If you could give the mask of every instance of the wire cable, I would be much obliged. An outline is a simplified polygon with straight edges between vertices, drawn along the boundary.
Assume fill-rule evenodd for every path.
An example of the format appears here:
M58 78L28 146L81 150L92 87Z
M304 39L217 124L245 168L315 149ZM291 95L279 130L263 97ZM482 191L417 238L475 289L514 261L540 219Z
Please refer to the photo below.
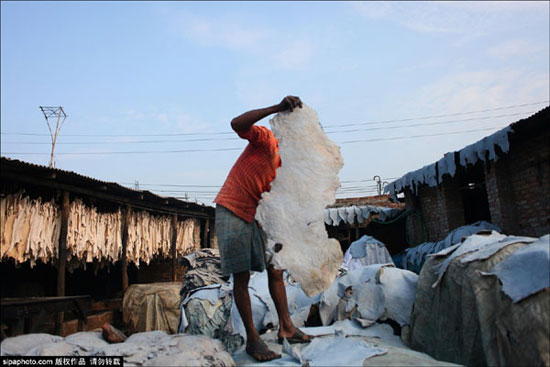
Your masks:
M200 152L229 151L239 151L243 148L217 148L213 149L191 149L177 150L155 151L136 151L92 152L77 152L69 153L65 152L55 153L57 155L98 155L121 154L142 154L165 153L177 153ZM354 140L339 142L336 144L348 144L368 142L397 140L406 139L428 137L448 135L473 132L486 131L504 128L502 127L489 127L489 128L465 130L451 132L431 134L418 135L395 137L382 138L358 140ZM43 155L51 153L20 152L6 152L3 154L17 155L15 154L24 155Z
M448 114L434 115L399 119L385 120L359 123L338 125L324 125L324 128L341 127L375 124L382 124L394 122L401 122L445 117L465 115L477 113L495 111L536 105L550 102L550 100L549 100L505 106L495 108ZM183 136L206 135L220 135L235 134L231 131L225 132L213 132L191 133L179 133L157 134L63 134L59 136L84 137L136 137L167 136ZM16 135L39 136L49 136L49 134L37 133L30 133L9 132L1 134L6 135Z
M392 129L397 129L413 127L438 125L443 124L479 120L485 120L495 118L508 117L534 113L535 111L525 112L493 116L487 116L464 119L426 123L384 127L361 129L356 129L337 131L326 131L327 134L342 133L365 131L387 130ZM230 140L237 141L243 141L239 138L220 138L216 139L204 138L199 139L173 140L156 140L134 141L110 141L88 142L57 142L56 145L83 145L112 144L121 144L164 143L181 143L185 142L208 141ZM51 142L2 142L5 144L36 145L51 145Z

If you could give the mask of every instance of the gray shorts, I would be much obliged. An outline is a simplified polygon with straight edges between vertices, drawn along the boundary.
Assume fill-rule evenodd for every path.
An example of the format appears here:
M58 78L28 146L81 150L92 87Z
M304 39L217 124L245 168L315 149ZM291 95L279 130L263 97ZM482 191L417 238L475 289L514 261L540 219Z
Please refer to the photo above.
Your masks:
M249 223L240 218L228 209L218 204L216 205L215 222L216 232L221 260L221 270L224 275L229 275L234 273L238 273L250 270L260 272L264 271L266 266L265 253L265 247L267 238L265 233L258 225L256 221Z

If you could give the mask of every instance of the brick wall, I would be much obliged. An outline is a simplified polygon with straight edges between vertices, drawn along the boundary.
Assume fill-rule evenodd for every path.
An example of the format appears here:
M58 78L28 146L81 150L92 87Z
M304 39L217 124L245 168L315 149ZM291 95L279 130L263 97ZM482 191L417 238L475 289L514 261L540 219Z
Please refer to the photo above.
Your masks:
M538 237L550 232L550 130L548 124L550 109L546 108L528 119L519 121L511 126L515 132L509 135L510 148L506 155L498 151L500 157L497 161L479 162L483 167L484 180L491 222L501 227L506 235L520 235ZM413 195L409 190L405 190L406 208L415 208L422 214L428 234L427 241L437 241L443 239L450 230L465 224L464 207L461 186L469 182L468 177L478 165L465 167L458 167L456 175L452 178L445 176L443 182L437 187L420 186L417 195ZM412 229L417 238L421 227L416 223Z
M406 199L406 207L415 209L419 211L423 219L427 236L424 240L434 242L444 238L449 231L464 224L464 210L460 190L459 179L446 176L442 185L435 187L430 187L426 185L421 185L416 196L413 196L411 191L405 191ZM413 244L419 244L421 236L422 230L420 221L409 221L409 237L414 237Z
M524 137L511 142L509 153L496 162L492 162L486 166L487 187L492 221L501 227L506 234L533 236L540 236L550 232L550 131L547 129L539 134Z

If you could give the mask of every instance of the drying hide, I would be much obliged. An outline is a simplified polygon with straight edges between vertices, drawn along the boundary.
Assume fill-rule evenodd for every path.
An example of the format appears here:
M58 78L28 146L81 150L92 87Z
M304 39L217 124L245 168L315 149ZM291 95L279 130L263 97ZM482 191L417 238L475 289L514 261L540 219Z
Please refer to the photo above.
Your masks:
M271 261L275 268L287 270L296 281L300 283L307 296L313 296L327 289L336 276L343 257L338 240L328 238L324 223L324 207L335 203L335 192L340 185L337 174L343 165L343 160L337 145L328 138L322 129L315 111L306 105L290 112L283 112L276 115L270 122L274 133L279 142L279 151L283 165L278 168L276 177L272 183L270 192L263 193L256 212L256 219L260 222L268 237L267 250L272 257Z

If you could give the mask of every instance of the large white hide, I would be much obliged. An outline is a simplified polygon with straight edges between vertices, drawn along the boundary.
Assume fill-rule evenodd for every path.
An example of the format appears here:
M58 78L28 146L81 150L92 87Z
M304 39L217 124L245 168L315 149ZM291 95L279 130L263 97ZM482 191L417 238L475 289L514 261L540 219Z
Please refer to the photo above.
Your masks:
M38 260L47 263L57 258L58 242L60 232L61 216L59 206L53 201L46 202L39 199L32 199L21 192L0 198L0 235L1 239L0 256L2 260L10 258L14 259L16 263L22 263L28 260L32 268Z
M324 226L324 208L335 202L335 192L340 185L337 174L343 165L343 159L338 146L327 137L319 124L317 112L305 105L291 112L283 112L276 115L270 122L274 133L279 142L279 151L282 163L272 184L271 191L263 193L256 212L256 219L260 222L268 237L267 249L272 256L272 264L279 269L286 269L296 281L300 283L307 296L313 296L328 288L336 276L343 257L339 242L334 239L329 239Z

